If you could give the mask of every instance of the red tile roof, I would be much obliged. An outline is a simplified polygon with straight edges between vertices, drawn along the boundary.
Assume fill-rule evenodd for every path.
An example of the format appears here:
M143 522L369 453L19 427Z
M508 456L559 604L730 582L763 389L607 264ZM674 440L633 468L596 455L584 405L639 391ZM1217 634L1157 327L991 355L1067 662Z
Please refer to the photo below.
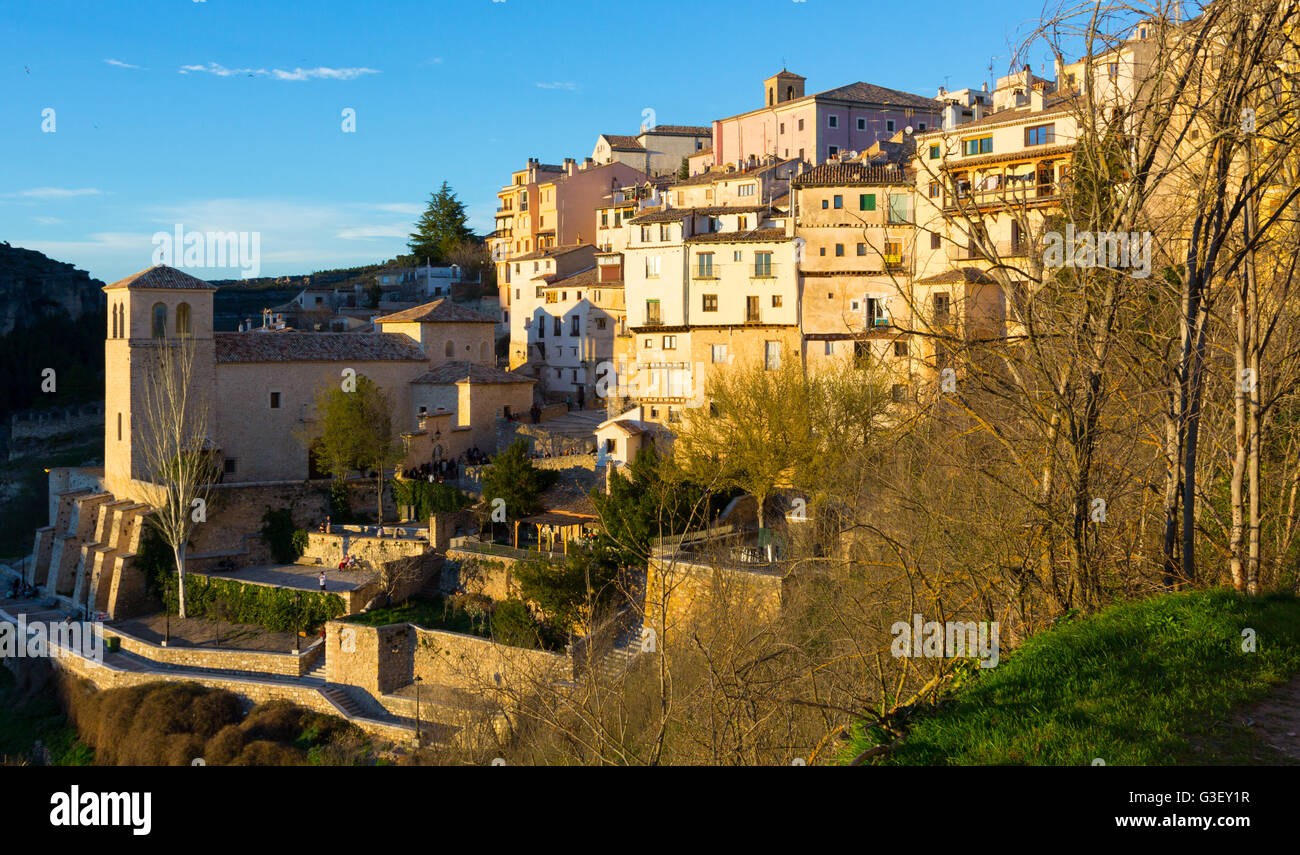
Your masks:
M157 265L119 280L104 287L105 291L124 288L133 289L212 290L216 290L216 286L166 265Z
M858 161L830 162L824 163L808 171L793 180L796 187L826 187L856 185L899 185L908 183L904 171L894 164L870 166Z
M496 324L494 318L454 303L447 297L438 300L375 319L375 323L477 323Z
M514 372L505 371L489 365L464 361L450 361L438 366L410 381L411 384L426 385L453 385L463 382L483 384L500 384L535 383L533 379Z
M392 333L311 333L286 330L273 332L214 332L216 362L221 363L252 363L346 361L425 361L426 357L421 348L407 335Z

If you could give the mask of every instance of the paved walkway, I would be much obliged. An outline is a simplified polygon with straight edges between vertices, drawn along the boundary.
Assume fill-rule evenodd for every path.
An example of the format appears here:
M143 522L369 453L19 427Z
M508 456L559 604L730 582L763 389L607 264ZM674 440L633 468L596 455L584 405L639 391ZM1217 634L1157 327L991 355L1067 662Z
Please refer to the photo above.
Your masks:
M327 592L342 592L355 590L375 581L378 577L374 571L364 569L350 570L341 570L336 567L301 565L267 565L240 569L227 572L220 571L203 574L213 577L242 582L296 590L319 592L319 575L322 569L326 572Z

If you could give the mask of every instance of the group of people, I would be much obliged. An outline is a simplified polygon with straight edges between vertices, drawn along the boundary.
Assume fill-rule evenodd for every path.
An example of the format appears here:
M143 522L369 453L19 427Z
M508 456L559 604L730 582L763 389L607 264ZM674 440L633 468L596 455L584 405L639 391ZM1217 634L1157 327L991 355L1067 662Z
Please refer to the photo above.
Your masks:
M343 570L349 570L357 568L360 563L356 556L351 554L343 555L343 559L339 562L338 569ZM324 576L324 572L322 570L322 577Z
M408 480L425 480L431 483L436 482L440 483L448 479L455 479L459 477L460 463L451 459L443 459L423 464L417 468L403 470L402 477Z
M552 454L549 449L534 449L530 454L531 458L536 459L546 459L556 457L578 456L593 453L593 452L569 447L564 449L557 454Z

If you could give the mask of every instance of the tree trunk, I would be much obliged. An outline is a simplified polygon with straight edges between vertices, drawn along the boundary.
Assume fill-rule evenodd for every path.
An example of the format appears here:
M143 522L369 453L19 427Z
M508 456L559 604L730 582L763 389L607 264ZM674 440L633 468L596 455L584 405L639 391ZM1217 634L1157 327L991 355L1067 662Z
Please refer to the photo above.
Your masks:
M186 606L185 583L185 546L182 544L177 547L173 547L174 557L177 569L178 579L178 618L187 618Z
M1249 454L1249 440L1247 420L1248 399L1253 397L1251 379L1247 372L1249 343L1246 283L1245 277L1238 289L1236 311L1236 339L1233 351L1235 371L1234 404L1234 428L1235 450L1231 479L1231 530L1229 546L1230 557L1229 568L1234 589L1240 592L1246 589L1245 568L1245 478Z
M382 500L383 486L384 481L383 476L383 470L381 466L378 470L377 481L377 525L383 526L383 504Z

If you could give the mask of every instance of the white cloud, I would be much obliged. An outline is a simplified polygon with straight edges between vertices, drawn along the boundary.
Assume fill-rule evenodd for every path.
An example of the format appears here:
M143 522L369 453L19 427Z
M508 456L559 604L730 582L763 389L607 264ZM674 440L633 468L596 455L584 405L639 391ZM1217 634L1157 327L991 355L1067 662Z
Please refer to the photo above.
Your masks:
M46 216L33 217L33 220L38 223L44 225L53 225L60 224L64 222L61 218Z
M102 195L102 191L95 188L76 188L39 187L4 195L26 198L53 199L95 195Z
M377 70L365 67L345 68L318 67L310 69L296 68L292 70L252 68L229 68L210 61L207 65L184 65L179 70L180 74L197 73L206 73L221 77L243 76L266 77L279 80L300 81L315 79L350 80L366 75L381 73Z
M117 67L128 69L140 69L140 66L113 59L104 59L104 63Z
M546 89L572 91L576 91L578 87L576 83L572 82L539 82L535 85L539 88Z

